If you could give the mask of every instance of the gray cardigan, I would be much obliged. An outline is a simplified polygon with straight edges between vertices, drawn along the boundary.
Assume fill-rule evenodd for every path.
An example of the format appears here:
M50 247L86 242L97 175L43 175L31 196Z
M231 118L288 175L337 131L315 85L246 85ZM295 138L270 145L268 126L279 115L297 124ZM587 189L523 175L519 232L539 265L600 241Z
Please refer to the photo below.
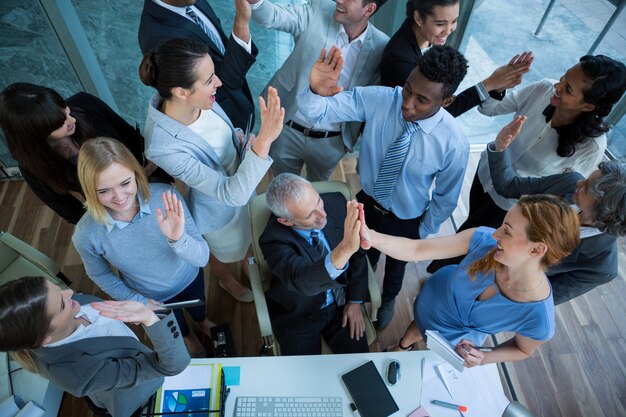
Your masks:
M154 347L154 351L132 337L117 336L88 338L56 347L42 348L34 350L43 375L64 390L77 397L88 396L97 406L106 408L113 417L128 417L148 400L151 395L162 385L164 376L176 375L184 370L191 360L179 332L174 314L170 313L155 324L144 328ZM94 297L79 295L73 297L82 304L98 300Z
M158 94L150 100L144 133L146 140L145 156L169 174L191 188L188 197L188 205L200 233L202 234L221 229L233 219L236 213L235 207L244 206L271 165L271 158L262 159L249 150L233 176L228 176L222 167L220 159L207 141L183 124L171 118L158 110L162 101ZM212 109L231 127L233 143L239 151L240 145L232 124L219 105L215 102Z

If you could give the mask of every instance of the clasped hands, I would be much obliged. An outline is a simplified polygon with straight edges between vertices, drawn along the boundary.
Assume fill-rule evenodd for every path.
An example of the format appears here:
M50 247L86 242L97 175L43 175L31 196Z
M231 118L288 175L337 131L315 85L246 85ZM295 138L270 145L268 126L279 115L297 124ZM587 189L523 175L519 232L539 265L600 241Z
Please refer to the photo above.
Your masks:
M347 208L346 219L344 223L344 238L341 242L351 254L357 252L360 248L367 250L372 247L371 238L372 233L365 222L363 203L359 203L355 200L351 200L347 202Z

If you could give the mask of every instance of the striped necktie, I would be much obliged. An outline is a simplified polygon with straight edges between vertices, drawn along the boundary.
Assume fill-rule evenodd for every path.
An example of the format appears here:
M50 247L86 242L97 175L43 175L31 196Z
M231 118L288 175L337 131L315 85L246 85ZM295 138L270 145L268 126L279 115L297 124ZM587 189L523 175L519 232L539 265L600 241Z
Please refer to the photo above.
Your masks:
M417 123L406 122L406 127L405 132L392 143L386 154L374 185L374 196L376 201L383 206L388 207L388 203L400 171L407 154L410 144L410 140L413 134L417 131L418 127Z
M325 256L325 246L321 240L319 236L319 232L315 231L310 231L311 244L321 256Z
M209 28L207 26L194 11L190 6L186 6L185 13L205 32L209 37L213 43L220 51L223 56L225 51L224 46L221 40L216 33L215 33Z

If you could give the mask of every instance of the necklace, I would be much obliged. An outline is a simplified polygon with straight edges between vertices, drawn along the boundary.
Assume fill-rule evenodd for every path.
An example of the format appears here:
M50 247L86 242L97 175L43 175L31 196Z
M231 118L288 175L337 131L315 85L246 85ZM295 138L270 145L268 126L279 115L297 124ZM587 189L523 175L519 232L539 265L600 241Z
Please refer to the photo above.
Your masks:
M510 289L514 291L521 292L528 292L532 291L536 289L544 282L544 278L542 276L542 278L536 286L530 289L525 289L523 290L512 287L506 284L504 284L506 288Z

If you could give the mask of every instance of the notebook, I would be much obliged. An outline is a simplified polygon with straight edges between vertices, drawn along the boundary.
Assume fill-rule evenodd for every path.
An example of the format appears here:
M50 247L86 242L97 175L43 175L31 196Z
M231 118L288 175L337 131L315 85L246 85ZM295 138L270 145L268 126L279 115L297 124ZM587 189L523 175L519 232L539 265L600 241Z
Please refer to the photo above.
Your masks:
M362 417L386 417L400 410L375 366L373 362L370 361L341 376L351 396L353 401Z
M454 349L447 339L440 335L438 331L430 330L426 330L427 344L428 349L432 350L438 354L457 370L462 373L465 368L464 365L464 360Z

